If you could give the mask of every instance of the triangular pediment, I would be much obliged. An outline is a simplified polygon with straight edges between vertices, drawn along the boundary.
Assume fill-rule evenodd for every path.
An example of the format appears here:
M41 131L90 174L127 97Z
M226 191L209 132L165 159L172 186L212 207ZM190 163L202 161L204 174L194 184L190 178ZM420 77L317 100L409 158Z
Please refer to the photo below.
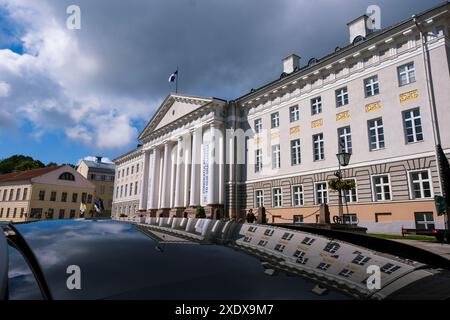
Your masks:
M152 132L156 131L174 122L190 113L214 101L214 98L204 97L200 97L171 93L173 94L168 95L153 116L139 136L138 139L140 140Z

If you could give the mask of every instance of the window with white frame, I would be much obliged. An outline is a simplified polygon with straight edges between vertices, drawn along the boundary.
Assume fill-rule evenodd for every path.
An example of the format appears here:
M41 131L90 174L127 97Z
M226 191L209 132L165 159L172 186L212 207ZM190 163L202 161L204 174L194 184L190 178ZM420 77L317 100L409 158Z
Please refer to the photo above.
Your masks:
M299 165L301 162L301 152L300 139L294 139L296 140L291 140L291 165Z
M373 95L379 94L379 85L378 76L374 76L364 80L365 94L366 97L375 96Z
M420 109L416 108L417 109L408 110L403 112L404 127L406 140L407 143L412 143L416 142L423 141L423 135L421 122L421 118Z
M382 201L391 200L391 192L390 187L389 176L387 175L379 175L381 176L376 176L372 177L373 181L373 187L375 195L375 201Z
M274 248L274 250L281 252L283 252L285 248L285 245L281 244L277 244Z
M338 129L339 148L339 152L353 153L352 152L352 146L351 131L350 126L346 126Z
M300 110L298 105L294 105L289 108L290 120L290 122L294 122L299 120L300 116Z
M262 169L262 159L263 161L262 154L262 149L256 149L255 152L255 172L260 172Z
M274 232L274 229L266 229L264 233L265 236L272 236Z
M344 269L338 274L341 276L347 278L351 276L354 272L354 271L348 269Z
M336 99L336 106L339 107L349 104L348 91L347 87L343 87L343 88L338 89L335 91Z
M276 169L280 168L281 162L280 156L281 154L280 149L280 145L278 144L272 146L272 169Z
M312 245L312 244L315 240L314 238L306 237L305 237L302 242L302 244L311 245Z
M256 190L255 193L255 206L256 208L263 207L263 199L264 201L263 194L263 190Z
M293 218L293 223L296 224L303 223L303 217L304 219L303 215L294 215Z
M279 112L276 112L271 114L271 128L275 128L279 127Z
M362 254L358 254L352 261L352 263L359 265L363 265L367 263L371 258L363 255Z
M433 212L415 212L415 219L416 229L425 230L431 230L435 229L435 225L434 221Z
M416 81L415 76L415 69L414 62L410 62L410 63L398 67L398 74L399 84L400 86L415 82Z
M348 213L350 214L343 214L343 220L345 224L352 225L357 225L358 223L357 215L353 213Z
M318 133L320 134L313 135L313 153L314 161L317 161L322 160L325 158L324 151L324 144L323 133Z
M292 187L292 206L296 207L301 206L303 206L304 202L303 191L303 186L301 185L297 185Z
M332 265L322 262L316 267L319 269L324 270L328 270L328 268Z
M292 239L294 235L293 233L285 232L282 237L282 240L284 240L288 241Z
M262 119L260 118L254 120L254 127L255 133L260 133L262 130Z
M369 120L368 123L369 145L371 151L381 149L385 147L384 134L384 130L382 118L378 118L378 119Z
M328 201L328 194L327 183L325 182L321 182L323 183L316 183L315 185L316 203L316 204L320 204L327 203Z
M428 171L417 171L415 172L410 172L410 176L412 195L414 199L429 198L432 196L431 191L431 181L430 176Z
M334 254L335 253L339 250L340 246L338 243L334 242L329 242L325 247L323 250L330 253Z
M355 188L353 188L350 190L343 190L344 198L346 203L352 203L357 202L357 201L356 183L354 179L347 179L345 180L351 181L355 184Z
M275 207L281 207L282 205L282 192L281 188L276 188L272 189L272 206Z
M318 114L322 112L322 101L320 96L312 99L311 100L311 114L313 115Z
M380 269L381 271L387 274L391 274L396 271L400 269L401 268L400 266L389 263L387 263Z

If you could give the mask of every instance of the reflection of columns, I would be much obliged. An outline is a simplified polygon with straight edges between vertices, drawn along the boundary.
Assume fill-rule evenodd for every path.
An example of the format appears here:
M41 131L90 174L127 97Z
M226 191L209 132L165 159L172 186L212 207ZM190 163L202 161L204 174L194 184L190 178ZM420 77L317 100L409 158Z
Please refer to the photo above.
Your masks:
M181 188L183 184L182 183L182 177L183 179L182 173L183 163L182 159L183 155L183 137L179 135L177 142L177 147L175 159L175 192L174 207L178 208L183 207L183 196Z
M210 124L209 154L208 171L208 199L207 204L217 204L217 186L216 188L217 183L216 156L217 152L216 143L216 125L214 122Z
M144 151L143 172L143 177L142 181L140 197L139 202L139 210L146 210L147 208L148 181L149 179L149 159L150 155L148 151Z
M190 198L189 205L192 207L200 205L200 192L201 188L200 179L200 172L201 150L202 128L198 128L193 131L192 147L191 168L190 191Z
M184 161L184 181L182 189L183 191L182 195L183 207L188 207L190 198L189 195L190 180L191 160L191 156L192 152L191 147L191 136L190 132L185 135L184 140L184 153L183 157Z
M152 150L152 155L150 169L151 167L151 181L149 189L149 209L157 209L158 186L159 178L158 165L159 167L159 150L157 147L153 147Z
M165 142L164 145L164 158L162 174L162 178L161 199L161 208L170 208L170 202L169 204L170 198L170 184L171 178L170 180L171 168L170 162L171 158L171 146L169 142Z

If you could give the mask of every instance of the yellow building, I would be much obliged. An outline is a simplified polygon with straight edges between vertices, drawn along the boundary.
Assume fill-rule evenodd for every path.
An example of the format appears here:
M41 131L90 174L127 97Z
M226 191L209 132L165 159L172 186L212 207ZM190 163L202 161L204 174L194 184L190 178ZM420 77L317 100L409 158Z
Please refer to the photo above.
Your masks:
M95 186L70 166L65 165L63 166L54 166L0 175L0 221L8 221L17 222L52 219L57 219L80 218L80 206L81 202L87 203L86 213L90 212L93 208L93 198Z
M86 160L82 160L78 166L77 170L81 175L87 179L95 186L94 199L101 199L103 203L104 209L101 216L110 216L111 212L113 197L114 186L115 164L102 162L102 157L96 157L96 161Z

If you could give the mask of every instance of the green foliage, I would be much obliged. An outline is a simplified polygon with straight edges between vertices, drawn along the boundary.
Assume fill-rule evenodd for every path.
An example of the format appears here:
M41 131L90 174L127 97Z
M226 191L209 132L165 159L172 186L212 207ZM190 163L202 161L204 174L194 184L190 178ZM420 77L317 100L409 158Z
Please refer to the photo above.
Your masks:
M33 169L46 167L42 162L38 160L34 160L32 157L20 155L14 155L1 161L0 162L0 174L10 173L14 171L23 171Z
M202 207L200 206L196 208L196 218L206 218L206 216L205 209Z
M335 191L344 190L351 190L355 188L355 184L354 180L344 180L334 179L330 179L328 182L328 186L331 190Z

